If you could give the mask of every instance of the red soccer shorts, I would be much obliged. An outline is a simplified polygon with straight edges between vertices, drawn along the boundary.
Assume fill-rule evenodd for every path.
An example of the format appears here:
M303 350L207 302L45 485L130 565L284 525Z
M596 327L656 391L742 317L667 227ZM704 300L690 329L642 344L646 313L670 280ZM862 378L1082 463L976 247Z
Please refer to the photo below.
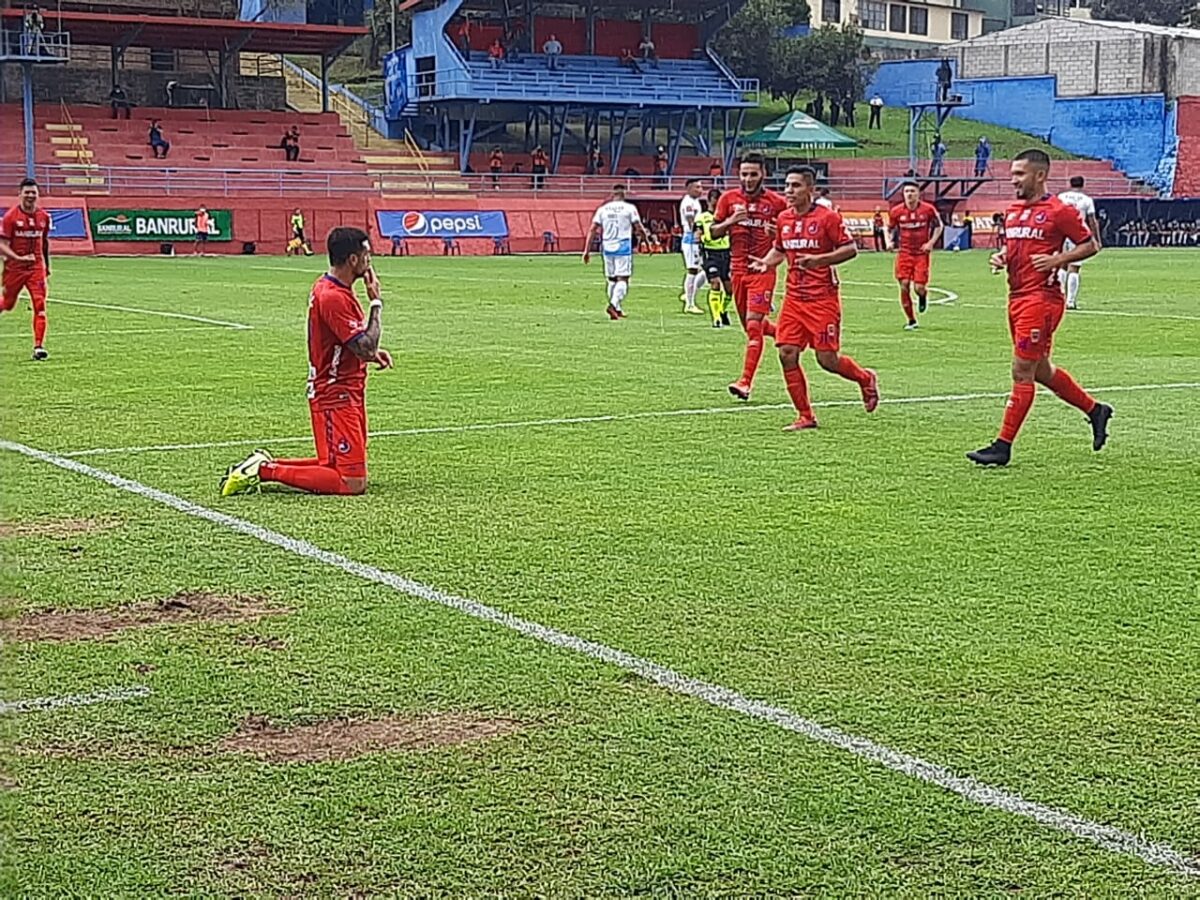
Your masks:
M911 254L902 251L897 255L894 268L895 278L899 281L910 281L916 284L928 285L929 281L931 256L927 254Z
M814 350L837 352L840 348L841 304L839 298L835 296L825 299L801 301L789 297L785 299L776 327L775 341L777 346L784 345L798 346L802 351L811 346Z
M47 291L46 284L46 277L44 271L34 270L19 271L6 266L3 275L3 298L2 309L10 310L16 307L21 289L27 289L35 309L43 308L45 303Z
M311 407L312 424L316 448L316 457L325 465L336 468L343 478L366 478L367 419L364 405L351 404L330 409L320 409L315 406Z
M1064 315L1065 304L1061 297L1042 294L1011 296L1008 308L1010 331L1016 357L1027 360L1037 360L1048 357L1051 353L1053 336Z
M773 272L761 274L750 273L733 275L732 280L734 302L740 317L744 320L748 312L769 315L772 311L773 295L777 275Z

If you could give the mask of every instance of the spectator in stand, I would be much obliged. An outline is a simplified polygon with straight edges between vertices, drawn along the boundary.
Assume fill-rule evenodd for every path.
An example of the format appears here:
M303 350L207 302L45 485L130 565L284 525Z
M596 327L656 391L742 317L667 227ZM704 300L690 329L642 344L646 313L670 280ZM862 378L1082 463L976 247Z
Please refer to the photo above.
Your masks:
M619 61L619 65L630 70L631 74L642 75L643 71L639 65L637 60L632 52L629 48L623 48L620 52Z
M532 184L534 190L539 190L544 186L545 180L545 176L548 170L548 159L542 146L538 145L531 153L531 162Z
M494 189L499 189L504 162L504 155L499 146L493 146L489 156L489 168L492 184Z
M668 172L669 162L669 158L665 146L657 145L654 161L655 171L654 188L664 190L668 188L669 184Z
M986 177L988 170L990 161L991 151L990 143L985 136L981 136L975 150L975 177L979 178Z
M154 153L154 158L159 159L165 159L169 153L170 147L170 143L164 139L159 119L153 119L148 132L148 143Z
M944 164L947 148L942 139L941 133L936 133L931 146L931 164L929 174L932 177L944 177L945 173Z
M604 160L598 141L593 141L589 150L586 174L593 175L597 175L602 173L604 168Z
M488 52L488 56L489 62L493 70L498 70L505 57L505 50L500 39L496 38L489 47Z
M44 45L44 18L39 6L35 5L26 11L23 17L23 24L22 47L24 55L39 55Z
M547 59L547 66L550 71L555 71L558 69L559 61L563 51L562 44L558 40L555 34L551 33L541 48Z
M292 126L292 128L284 133L281 141L280 146L285 152L285 161L294 162L298 160L300 155L299 134L298 126Z
M124 118L127 120L131 118L131 109L133 104L129 101L126 93L121 85L114 83L109 95L111 110L111 117L118 120L121 109L124 111Z
M458 48L465 59L469 60L471 49L471 25L469 17L464 16L461 22L458 26L456 35Z
M656 46L648 32L642 39L639 45L639 53L643 62L650 64L657 69L659 65L659 58L656 51Z
M711 160L709 170L709 176L714 179L720 179L724 177L724 168L722 162L718 159L715 158Z
M868 125L868 129L882 129L882 124L881 120L884 103L883 98L876 94L869 100L870 113Z

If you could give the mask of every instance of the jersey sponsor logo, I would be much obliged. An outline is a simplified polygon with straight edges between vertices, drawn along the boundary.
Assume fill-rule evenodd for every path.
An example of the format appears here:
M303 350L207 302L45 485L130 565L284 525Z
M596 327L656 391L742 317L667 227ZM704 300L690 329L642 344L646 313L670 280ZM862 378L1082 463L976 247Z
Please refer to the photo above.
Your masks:
M1026 239L1041 240L1045 238L1045 234L1044 229L1030 226L1018 226L1007 231L1006 235L1008 239L1022 240Z
M821 243L819 239L799 237L800 238L790 238L782 240L782 244L786 250L813 250L820 249Z

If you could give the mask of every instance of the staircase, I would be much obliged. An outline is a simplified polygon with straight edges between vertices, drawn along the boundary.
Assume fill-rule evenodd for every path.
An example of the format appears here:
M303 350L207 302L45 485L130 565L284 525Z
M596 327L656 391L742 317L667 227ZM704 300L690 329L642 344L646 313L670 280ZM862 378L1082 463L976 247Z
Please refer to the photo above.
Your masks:
M89 144L89 140L82 125L74 122L65 103L60 106L60 121L43 123L44 134L50 146L55 161L65 172L62 182L73 195L108 194L104 178L94 160L94 153Z
M362 159L375 186L385 198L426 198L432 193L467 196L471 194L470 186L458 171L458 161L453 153L424 153L410 138L396 139L385 137L373 128L364 109L340 93L331 91L329 98L331 110L336 113L362 153ZM320 88L296 66L282 63L278 57L272 57L275 61L276 71L284 76L289 107L301 112L317 112L321 110Z

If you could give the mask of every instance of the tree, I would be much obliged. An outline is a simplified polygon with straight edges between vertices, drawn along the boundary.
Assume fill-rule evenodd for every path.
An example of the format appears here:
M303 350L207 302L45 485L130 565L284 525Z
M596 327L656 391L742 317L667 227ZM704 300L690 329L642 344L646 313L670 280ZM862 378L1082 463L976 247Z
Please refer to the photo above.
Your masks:
M775 99L782 98L787 101L789 111L794 111L797 96L809 87L808 81L810 60L809 45L807 38L785 37L773 41L768 52L771 73L767 87Z
M715 42L717 51L740 77L757 78L762 86L769 89L772 69L770 57L770 47L790 24L784 0L749 0L739 13L727 22L718 34Z
M1194 17L1196 6L1195 0L1092 0L1092 16L1097 19L1143 23L1164 26L1186 25Z

